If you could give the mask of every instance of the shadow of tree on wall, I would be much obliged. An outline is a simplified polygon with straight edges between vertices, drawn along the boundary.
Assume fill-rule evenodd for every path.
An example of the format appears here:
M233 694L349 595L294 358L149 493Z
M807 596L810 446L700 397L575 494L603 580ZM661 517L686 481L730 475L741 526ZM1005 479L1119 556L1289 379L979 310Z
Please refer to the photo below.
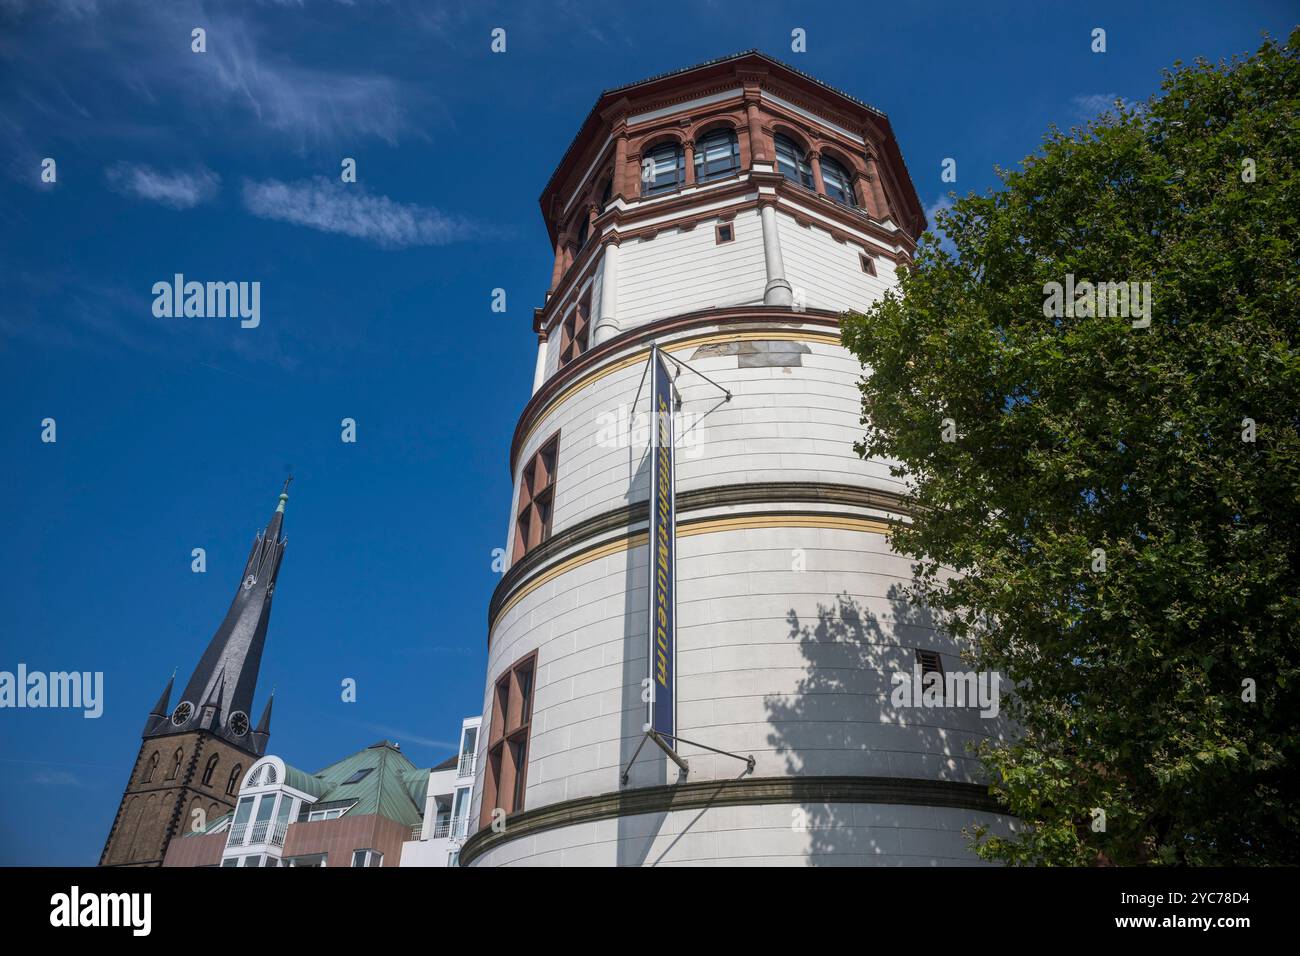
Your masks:
M957 645L942 629L929 608L908 598L896 583L885 594L890 609L884 622L847 593L838 594L831 605L818 605L816 622L801 620L795 608L788 612L789 640L798 641L806 671L792 695L770 695L764 699L771 730L767 742L784 757L786 773L795 777L838 776L963 780L978 780L979 766L965 744L971 736L991 731L980 726L976 710L893 707L891 674L901 671L911 675L917 650L935 650L945 655L945 667L955 662ZM913 826L927 811L907 804L804 804L804 819L791 819L792 828L807 828L809 862L814 865L895 861L904 854L897 826Z

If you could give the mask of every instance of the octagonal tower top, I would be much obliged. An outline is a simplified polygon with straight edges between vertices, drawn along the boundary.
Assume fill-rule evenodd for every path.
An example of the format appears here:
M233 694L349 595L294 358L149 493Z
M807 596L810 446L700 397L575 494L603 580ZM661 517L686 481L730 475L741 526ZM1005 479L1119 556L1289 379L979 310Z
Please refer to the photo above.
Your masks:
M597 218L612 213L625 214L642 199L658 198L741 171L782 172L788 181L830 201L826 208L840 213L855 227L869 220L891 231L893 241L912 249L927 223L887 116L869 105L761 52L749 50L602 92L541 194L540 204L553 245L581 247L596 232Z

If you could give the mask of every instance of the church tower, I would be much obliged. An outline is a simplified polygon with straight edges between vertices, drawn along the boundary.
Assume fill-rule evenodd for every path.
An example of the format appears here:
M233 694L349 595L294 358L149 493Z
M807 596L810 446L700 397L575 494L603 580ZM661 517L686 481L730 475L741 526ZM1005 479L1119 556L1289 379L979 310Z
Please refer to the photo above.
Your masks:
M100 866L160 866L172 839L233 809L244 771L265 751L270 732L272 698L268 698L258 724L253 728L249 720L276 582L286 543L282 529L289 479L285 483L277 507L265 529L256 535L237 590L229 610L173 708L171 704L174 674L146 719L140 750L100 860Z
M541 194L541 210L555 251L549 291L532 324L538 340L534 382L510 444L509 562L489 605L483 721L471 815L478 829L461 850L461 865L860 864L978 864L961 832L972 825L1005 828L967 745L1004 732L998 722L969 707L895 704L892 690L925 674L961 671L960 648L906 592L913 561L890 547L890 526L911 520L906 484L885 461L860 458L862 366L840 341L840 316L886 296L910 262L926 221L889 120L878 109L768 56L748 51L601 93ZM648 420L651 394L657 411L675 404L675 468L666 464L663 421ZM671 746L661 745L660 696L670 694Z

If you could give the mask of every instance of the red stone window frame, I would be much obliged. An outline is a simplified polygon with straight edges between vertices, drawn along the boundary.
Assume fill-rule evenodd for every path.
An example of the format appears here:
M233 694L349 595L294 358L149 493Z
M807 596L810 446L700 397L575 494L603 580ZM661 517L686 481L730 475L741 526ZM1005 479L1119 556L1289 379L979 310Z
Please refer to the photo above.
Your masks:
M875 266L874 257L864 253L860 253L860 260L862 271L870 275L877 275L877 271Z
M521 473L518 510L517 511L513 560L518 560L530 550L549 538L554 507L560 433L556 432L531 458Z
M715 228L715 244L723 244L732 242L735 238L734 226L734 222L726 222L718 224Z
M561 368L581 355L589 347L591 298L589 289L562 324L561 328L560 351L557 368Z
M494 811L499 808L509 815L523 811L527 772L527 763L536 679L538 654L535 650L513 664L494 684L490 725L479 826L483 828L492 825Z

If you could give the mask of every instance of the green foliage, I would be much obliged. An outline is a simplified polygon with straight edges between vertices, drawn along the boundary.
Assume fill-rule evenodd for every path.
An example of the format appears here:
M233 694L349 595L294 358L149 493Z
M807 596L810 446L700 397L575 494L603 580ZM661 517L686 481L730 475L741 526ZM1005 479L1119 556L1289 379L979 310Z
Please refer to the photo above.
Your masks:
M1011 840L977 833L977 851L986 858L1037 864L1255 864L1300 862L1300 697L1300 357L1296 352L1300 273L1300 29L1283 45L1269 39L1254 56L1218 66L1202 62L1165 73L1161 94L1136 109L1122 106L1068 135L1054 129L1019 171L1000 171L1002 190L958 199L940 219L952 249L928 234L898 292L844 321L844 340L871 372L863 384L865 435L859 453L895 460L915 485L915 521L893 534L894 546L918 559L918 594L939 610L978 668L998 671L1017 687L1007 708L1020 733L981 751L996 793L1028 826ZM1044 316L1045 285L1077 280L1152 283L1151 326L1134 329L1131 318ZM1094 807L1106 813L1105 833L1091 829ZM946 418L956 421L957 441L941 441ZM1256 441L1242 441L1245 418L1255 420ZM1097 548L1105 549L1105 571L1092 570ZM1245 680L1256 684L1255 701L1242 700ZM1242 177L1253 159L1254 182Z

